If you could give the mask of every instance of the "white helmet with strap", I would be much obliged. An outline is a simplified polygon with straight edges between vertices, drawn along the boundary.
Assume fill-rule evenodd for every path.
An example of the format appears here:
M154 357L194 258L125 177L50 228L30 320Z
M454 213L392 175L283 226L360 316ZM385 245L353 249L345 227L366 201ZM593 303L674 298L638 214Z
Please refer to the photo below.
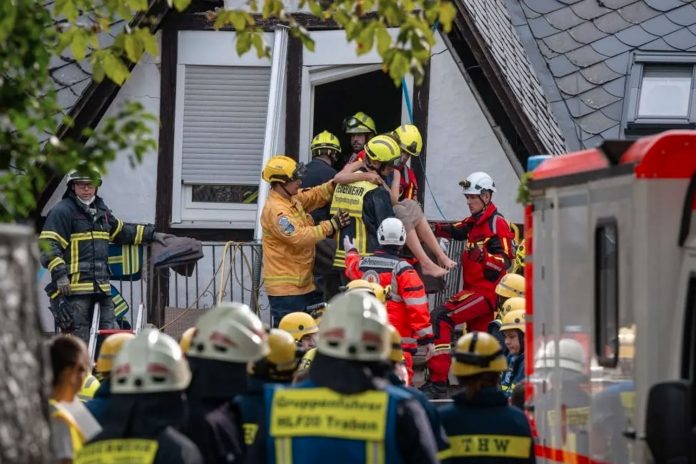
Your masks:
M196 324L196 330L187 353L189 357L217 360L227 362L242 363L259 360L268 354L267 334L260 320L246 304L231 302L224 302L207 312L199 318Z
M460 181L459 185L462 186L464 195L480 195L485 191L496 192L495 184L491 176L484 172L474 172L465 179Z
M351 292L339 294L331 301L321 321L317 349L319 353L335 358L359 361L370 361L387 360L391 349L388 318L385 306L373 296L365 292Z
M406 230L401 220L395 217L390 217L383 220L378 229L377 233L377 237L379 245L384 245L403 246L406 241Z
M147 328L142 331L134 338L123 346L116 356L112 370L111 391L115 394L127 394L150 393L181 391L187 388L191 379L191 371L178 343L170 336L151 328Z

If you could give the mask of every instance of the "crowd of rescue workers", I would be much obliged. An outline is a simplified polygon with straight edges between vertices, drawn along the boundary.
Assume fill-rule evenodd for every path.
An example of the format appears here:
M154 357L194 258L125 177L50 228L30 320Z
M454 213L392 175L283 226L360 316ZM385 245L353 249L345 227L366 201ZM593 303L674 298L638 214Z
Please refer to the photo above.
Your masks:
M325 130L311 141L312 161L305 166L288 156L273 156L262 168L262 179L271 185L261 216L264 288L271 308L268 326L246 304L227 302L205 311L178 341L152 327L115 333L102 340L94 367L87 349L94 304L99 303L99 329L116 329L113 305L109 294L108 243L165 243L175 237L156 231L152 226L126 223L115 217L96 192L102 180L87 169L70 172L64 198L50 211L39 239L42 263L51 272L51 310L62 333L48 341L53 372L51 400L51 449L53 462L100 463L384 463L535 462L532 435L523 407L525 310L524 244L491 200L497 188L490 175L475 171L460 182L469 210L462 222L429 224L417 199L418 184L409 160L419 156L424 145L418 127L406 124L380 136L371 118L360 111L343 122L353 152L342 160L339 138ZM462 286L438 308L429 309L428 286L441 284L448 272L462 272ZM464 242L460 263L450 260L441 238ZM414 356L420 353L427 364L424 381L413 373Z

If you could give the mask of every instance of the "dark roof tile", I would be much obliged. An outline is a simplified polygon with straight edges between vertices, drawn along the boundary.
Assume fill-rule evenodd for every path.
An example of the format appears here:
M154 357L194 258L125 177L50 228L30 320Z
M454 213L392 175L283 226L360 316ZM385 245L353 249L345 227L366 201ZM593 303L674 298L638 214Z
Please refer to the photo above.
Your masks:
M617 121L607 117L602 113L598 111L582 117L578 120L580 126L585 132L596 135L612 127L617 125Z
M626 74L628 71L628 64L630 60L630 54L627 52L623 52L625 53L620 54L605 61L606 64L614 71L621 74Z
M667 35L663 37L664 41L673 47L679 50L686 50L695 46L696 46L696 36L686 27Z
M680 0L644 0L648 5L654 9L664 12L683 6L683 2Z
M625 76L605 84L601 87L611 95L618 98L623 98L626 92L625 87L626 89L626 78Z
M651 8L644 3L644 1L638 1L617 10L622 17L627 21L635 24L639 24L662 13Z
M663 36L679 29L680 25L677 24L668 19L666 15L661 15L655 17L640 24L643 29L652 34L658 36Z
M584 103L591 107L596 109L600 109L606 106L619 100L620 98L612 95L605 90L601 87L596 87L584 93L580 97Z
M623 107L625 100L620 100L605 107L600 110L605 116L616 121L621 121L622 117Z
M588 134L583 138L582 143L583 141L583 147L587 149L596 148L601 145L604 140L601 135L597 135L591 136Z
M659 38L655 40L644 45L640 47L641 50L646 51L673 51L675 48L668 44L662 39Z
M625 44L633 47L637 47L653 40L655 40L656 36L646 32L643 28L638 25L635 25L628 28L618 32L615 36L616 38Z
M542 15L530 9L523 2L519 2L525 15L528 19L532 19L541 17Z
M601 0L601 3L606 7L610 9L617 9L636 2L641 0Z
M598 29L592 22L586 22L568 30L568 33L577 41L581 43L586 44L593 42L602 38L606 36L607 34Z
M538 42L539 49L543 56L548 59L552 59L560 55L549 48L544 43L540 41L541 42Z
M596 111L596 109L590 107L583 103L581 99L577 97L567 98L566 102L568 109L573 117L576 118L581 117Z
M547 21L545 17L541 17L529 20L528 24L535 38L544 38L559 32L559 30L554 27Z
M543 43L544 43L552 50L558 53L566 53L570 51L578 48L582 46L583 44L576 41L572 38L568 32L561 32L554 35L543 39Z
M592 47L586 45L586 46L580 48L572 51L567 54L568 59L575 64L580 67L585 67L597 63L606 59L604 55L600 54L592 49Z
M681 7L666 13L666 16L673 22L680 25L685 26L690 25L696 23L696 7L692 4L688 4Z
M545 16L545 17L551 25L560 30L566 30L570 28L578 25L584 22L584 19L580 18L574 13L570 7L568 7L558 10Z
M594 19L593 22L597 28L604 32L609 34L613 34L628 27L632 24L621 17L618 12L614 11L610 13Z
M594 85L586 80L580 73L573 73L573 74L560 78L556 80L559 89L566 94L574 96L582 93L594 88Z
M602 4L596 0L584 0L571 6L575 14L583 19L590 20L603 15L611 11L610 10L600 5Z
M620 134L621 130L621 124L617 124L617 125L608 129L604 131L600 134L603 140L615 140L623 138Z
M596 85L600 85L615 79L619 77L620 75L609 68L604 62L601 62L584 69L580 71L584 78L588 81Z
M565 55L559 55L554 58L547 61L548 66L550 70L554 77L562 77L577 71L578 67L571 63Z
M611 35L597 41L589 45L595 50L603 55L607 57L611 57L616 55L627 51L633 48L618 40L615 36Z
M540 14L546 14L562 8L564 5L555 0L523 0L527 7L533 11Z

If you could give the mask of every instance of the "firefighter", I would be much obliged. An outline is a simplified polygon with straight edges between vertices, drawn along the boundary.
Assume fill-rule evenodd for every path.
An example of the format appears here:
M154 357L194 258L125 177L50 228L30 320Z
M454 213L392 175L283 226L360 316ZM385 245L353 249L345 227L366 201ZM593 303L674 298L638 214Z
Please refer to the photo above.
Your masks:
M225 302L206 312L197 320L195 332L187 355L192 373L192 380L187 391L190 407L189 418L183 431L199 448L206 462L226 462L227 456L241 456L243 448L239 436L232 402L234 397L247 391L247 363L256 361L268 354L267 334L260 320L247 305L233 302Z
M523 381L525 377L525 371L524 360L525 356L524 349L525 319L525 310L515 310L507 313L503 318L500 330L504 337L504 343L508 352L507 359L508 369L502 374L500 382L501 390L507 397L511 397L517 384Z
M266 393L269 422L268 463L295 462L329 462L336 463L398 462L427 464L436 462L436 445L424 411L413 397L390 385L374 375L369 366L386 362L390 351L389 334L386 310L376 298L361 292L338 294L329 304L329 308L322 319L316 356L309 370L309 379L291 388L277 388Z
M186 399L184 392L191 379L191 372L177 342L167 335L151 328L146 328L132 340L125 344L116 357L112 370L112 396L108 405L102 432L81 451L76 459L76 464L124 462L167 464L196 464L204 462L197 446L177 429L183 426L186 414Z
M99 329L116 329L114 306L111 295L110 276L108 264L108 248L110 242L121 244L138 244L156 241L163 244L168 235L156 232L153 226L126 223L114 216L97 192L102 181L98 173L85 169L71 171L67 177L67 188L61 201L49 212L39 239L42 265L51 272L51 281L46 288L52 306L65 306L73 321L61 321L61 330L66 331L72 328L75 335L88 343L90 334L91 316L95 303L100 305ZM61 314L57 308L54 313Z
M259 361L249 363L247 371L249 375L249 387L247 392L236 397L234 403L238 411L238 425L242 434L242 441L245 449L243 462L251 463L266 463L265 436L267 436L265 414L264 391L265 385L280 384L288 384L292 382L294 373L298 366L299 356L303 353L296 345L295 340L290 334L280 329L271 329L268 337L269 353Z
M350 164L359 159L364 158L364 148L368 141L372 138L377 135L376 125L373 119L363 112L357 112L351 117L344 119L343 124L344 132L349 135L351 149L351 153L347 160L346 164Z
M500 297L500 293L497 300L501 302L496 312L495 319L488 324L488 332L499 340L500 343L504 350L506 357L508 353L505 343L505 338L500 329L504 316L511 311L521 310L525 310L526 302L523 297L514 296L506 299ZM510 277L522 277L515 274L506 274L503 279ZM499 285L496 290L496 293L498 291Z
M111 370L113 366L113 361L118 353L124 345L135 337L132 333L126 332L120 332L108 336L102 343L97 360L95 369L98 377L101 379L101 384L91 400L86 403L86 407L98 422L102 423L109 400L111 396Z
M377 239L379 246L374 255L361 258L350 238L346 237L344 246L347 251L346 262L346 276L350 279L363 279L381 284L383 287L390 286L390 295L386 305L390 322L397 330L402 338L410 386L413 376L413 358L418 346L426 346L426 357L433 353L433 332L427 298L423 281L410 263L399 256L406 239L406 231L400 219L393 217L386 219L381 223L377 232Z
M466 322L468 331L486 331L488 324L493 318L496 300L495 288L500 279L504 276L513 257L512 234L507 221L497 210L492 201L492 196L496 189L493 179L485 172L475 172L459 183L463 188L471 215L459 223L451 224L437 224L434 231L437 236L466 241L462 259L462 267L463 283L462 290L451 297L442 306L435 309L432 314L435 337L435 351L428 361L430 380L421 388L430 398L439 398L447 395L447 375L450 363L450 347L454 326Z
M299 347L306 351L312 348L316 347L316 335L319 331L316 321L308 314L303 312L294 312L284 316L280 321L279 328L291 334Z
M337 235L337 247L333 265L339 270L344 271L346 252L344 248L344 240L347 236L354 239L355 246L360 256L365 256L373 252L377 247L377 230L384 219L395 216L390 197L389 191L384 187L365 181L359 181L336 188L331 206L331 213L336 214L343 209L351 216L348 226L341 229ZM377 173L384 178L394 171L393 163L400 157L400 149L398 145L390 136L380 135L370 139L365 148L366 156L365 165L360 171L371 171Z
M411 157L418 157L421 153L423 146L422 137L417 127L411 124L408 124L399 126L389 135L396 140L400 147L401 151L401 157L395 165L394 177L398 186L398 200L417 200L418 186L415 174L408 163Z
M51 435L50 448L52 458L57 462L71 462L86 440L85 432L75 416L68 406L78 402L74 401L90 369L90 361L85 344L78 338L66 335L60 335L50 340L49 349L52 372L52 390L49 400L50 422Z
M506 396L496 388L501 373L506 370L507 364L498 341L488 333L475 331L460 338L457 342L450 372L455 376L464 390L453 397L454 403L440 409L441 419L450 443L450 448L438 455L444 464L466 463L492 463L535 462L534 445L529 424L523 412L517 408L509 405Z
M303 167L287 156L275 156L268 161L262 170L262 179L271 184L271 189L261 215L263 262L263 277L271 308L272 324L274 328L285 314L320 302L322 296L316 291L312 273L314 264L316 243L335 234L348 224L348 214L340 210L333 211L330 220L323 221L316 225L307 213L325 205L331 200L334 189L334 179L310 189L300 190Z

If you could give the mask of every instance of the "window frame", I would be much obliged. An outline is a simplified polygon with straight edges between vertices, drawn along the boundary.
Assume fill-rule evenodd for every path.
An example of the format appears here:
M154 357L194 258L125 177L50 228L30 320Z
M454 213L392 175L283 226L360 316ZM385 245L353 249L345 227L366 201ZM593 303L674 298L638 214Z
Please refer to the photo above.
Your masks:
M601 217L596 222L594 230L594 301L595 323L594 345L598 364L603 367L613 368L618 365L620 344L619 339L620 318L619 317L620 265L619 230L617 217ZM604 235L603 231L608 227L613 227L616 239L613 263L615 269L614 278L614 287L613 308L603 308L602 288L603 278L602 272L603 258L600 238ZM612 356L607 356L605 350L606 346L613 346ZM613 317L614 323L613 331L608 328L609 316Z
M256 224L257 204L205 202L194 202L192 198L193 186L184 184L182 180L184 85L186 76L185 67L189 65L241 67L256 66L272 67L270 58L258 58L255 53L248 53L240 57L234 52L236 33L229 31L199 31L183 30L178 32L178 44L176 68L176 82L173 141L173 162L171 220L169 224L171 228L187 228L214 229L219 228L254 229ZM264 40L272 47L274 43L274 32L264 32ZM276 134L277 138L284 134Z
M635 52L629 75L627 94L627 103L624 118L624 132L628 135L642 135L655 133L666 129L691 128L696 128L696 54L688 53L640 52ZM692 67L690 97L688 113L686 117L640 117L638 111L645 67L650 65L659 66Z

